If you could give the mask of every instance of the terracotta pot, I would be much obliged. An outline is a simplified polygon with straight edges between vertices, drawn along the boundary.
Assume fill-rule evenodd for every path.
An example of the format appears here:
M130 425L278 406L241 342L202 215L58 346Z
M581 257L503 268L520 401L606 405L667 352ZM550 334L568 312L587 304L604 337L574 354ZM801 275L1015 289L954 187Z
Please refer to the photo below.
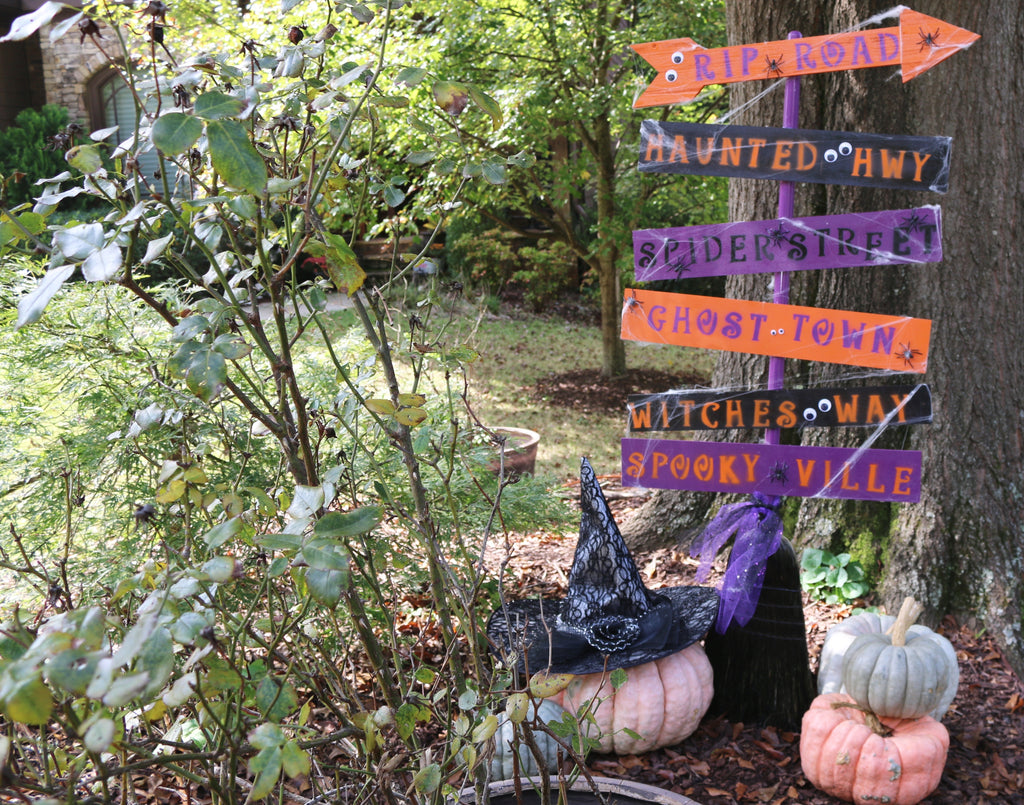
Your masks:
M504 468L507 476L516 477L526 474L533 475L535 471L536 456L541 435L533 431L519 428L497 426L490 429L495 433L506 438L504 462ZM500 468L500 461L496 458L488 466L496 475Z
M598 777L594 778L594 787L582 776L567 785L569 792L566 802L570 805L599 805L602 801L595 792L594 788L613 802L625 805L639 805L643 803L658 805L700 805L697 802L683 795L644 784L631 781ZM514 780L493 781L489 787L491 805L544 805L541 800L539 778L522 778L520 782L522 797L517 800ZM476 801L475 792L471 789L462 791L456 805L473 805ZM552 802L558 802L558 781L552 776Z

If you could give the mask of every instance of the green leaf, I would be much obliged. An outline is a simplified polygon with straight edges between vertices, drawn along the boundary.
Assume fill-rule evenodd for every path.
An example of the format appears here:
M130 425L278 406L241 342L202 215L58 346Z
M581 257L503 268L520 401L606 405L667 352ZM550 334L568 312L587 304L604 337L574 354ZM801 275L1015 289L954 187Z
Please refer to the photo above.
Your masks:
M244 109L244 104L241 99L215 91L210 91L199 96L195 99L194 108L195 115L208 121L215 121L235 117Z
M140 263L145 265L150 263L159 258L164 252L173 239L173 233L164 237L150 241L147 245L146 252Z
M86 258L82 265L82 270L85 280L89 282L109 282L121 274L123 259L121 249L117 244L112 242L101 249L93 252Z
M103 169L103 163L100 146L92 144L84 144L71 148L65 155L68 164L87 175L93 174Z
M436 155L436 152L432 150L425 150L423 151L415 151L410 153L405 157L405 161L410 164L417 165L423 165L428 163L434 159Z
M61 652L47 661L44 667L44 677L49 684L65 692L80 696L84 694L95 672L98 662L106 654L101 651L89 651L78 648L72 648Z
M28 38L42 27L52 21L57 14L64 10L65 4L49 0L31 13L16 17L11 24L9 31L4 37L0 38L0 42L20 41Z
M275 747L282 747L288 740L284 731L279 725L271 723L263 723L249 734L249 740L252 745L259 750Z
M256 774L253 785L246 799L246 803L263 799L269 796L280 777L282 766L282 749L278 745L261 750L249 763L249 769Z
M265 163L250 141L243 125L237 120L211 120L208 124L207 129L211 158L214 168L228 185L256 194L262 193L267 182L267 171Z
M314 256L321 256L325 258L328 275L337 290L351 296L363 285L366 275L359 263L358 258L343 236L323 232L324 242L314 241L307 246L307 251Z
M308 752L302 750L294 740L290 740L284 744L282 751L282 762L284 773L290 777L294 777L302 775L308 775L311 770L311 760Z
M393 403L389 400L378 398L371 398L364 401L366 408L373 412L383 416L390 416L394 414L397 409Z
M306 569L305 579L311 597L319 603L331 608L338 604L344 591L348 573L344 570L311 568Z
M441 771L438 763L433 763L420 769L413 778L412 784L416 791L422 794L429 794L435 791L439 787L441 780Z
M225 583L235 577L236 569L236 559L231 556L215 556L205 562L201 568L201 572L217 583Z
M244 357L250 353L252 349L240 336L234 335L229 333L225 333L217 337L210 347L228 360L238 360Z
M95 251L104 245L105 237L103 226L98 223L81 224L57 230L54 234L53 243L68 260L83 260Z
M814 548L807 548L803 553L801 559L801 568L808 569L820 567L822 563L822 550Z
M38 676L33 676L13 682L4 709L7 716L14 722L31 725L44 725L49 719L54 707L53 697L49 689Z
M410 104L408 96L371 96L370 103L376 106L380 106L388 108L407 108Z
M190 391L205 402L209 402L219 393L227 378L227 369L224 357L211 349L204 347L195 352L185 374L185 383Z
M503 122L503 115L500 107L496 101L478 88L473 85L468 85L469 93L472 100L486 113L491 117L493 129L495 130L499 129Z
M302 555L309 567L324 570L346 571L348 567L348 557L342 548L325 539L321 539L306 545L302 549Z
M298 705L298 698L294 687L286 681L280 682L271 676L265 676L257 687L255 701L258 708L268 720L278 723L296 709Z
M151 697L161 690L170 678L174 668L175 659L174 646L169 630L163 626L154 631L143 647L138 658L137 669L146 672L149 677L149 681L142 694L143 698Z
M203 539L207 545L212 550L218 548L240 532L243 526L242 519L237 516L216 525L204 534Z
M165 154L174 155L185 153L197 142L202 133L203 126L200 120L194 116L178 112L173 112L161 115L152 126L151 137L154 146Z
M410 702L405 702L399 706L395 713L395 718L396 728L400 737L405 741L413 734L417 720L418 705Z
M114 739L116 726L113 720L109 718L101 718L92 724L86 731L83 740L85 747L91 752L99 754L108 750Z
M75 271L74 264L69 264L49 269L35 289L21 298L18 304L18 315L15 327L20 328L33 323L40 319L48 303Z
M610 680L613 690L619 690L628 680L628 675L624 669L618 668L613 670L610 676Z
M397 207L405 200L406 194L402 189L390 184L384 187L383 193L385 202L392 208Z
M475 707L479 699L479 696L476 690L472 688L468 688L459 696L458 705L461 710L470 710Z
M178 343L189 342L210 330L211 324L209 320L205 316L193 315L182 319L172 330L172 341Z
M405 67L399 73L395 79L396 83L404 84L408 87L413 87L421 83L427 74L427 69L416 67Z
M352 536L369 532L380 523L383 518L383 514L380 508L375 506L365 506L346 512L330 512L319 519L314 527L314 534L320 537L330 537L335 538Z

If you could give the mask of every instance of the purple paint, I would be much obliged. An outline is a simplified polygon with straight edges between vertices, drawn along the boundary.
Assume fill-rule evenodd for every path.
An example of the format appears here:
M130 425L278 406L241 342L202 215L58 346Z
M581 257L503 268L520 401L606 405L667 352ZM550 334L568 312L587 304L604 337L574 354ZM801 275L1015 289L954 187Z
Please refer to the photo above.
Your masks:
M633 235L635 276L638 282L671 279L883 265L918 264L941 261L943 256L941 240L941 210L938 205L908 209L797 218L785 217L769 220L659 229L634 230Z
M623 486L730 493L759 493L768 495L834 498L882 501L915 502L920 500L921 455L919 451L882 450L829 447L734 443L626 438L621 441Z

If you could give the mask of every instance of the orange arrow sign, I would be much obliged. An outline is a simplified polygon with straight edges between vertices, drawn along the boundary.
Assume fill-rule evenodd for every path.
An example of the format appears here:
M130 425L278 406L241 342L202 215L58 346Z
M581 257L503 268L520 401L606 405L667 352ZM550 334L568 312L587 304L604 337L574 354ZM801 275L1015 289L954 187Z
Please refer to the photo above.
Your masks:
M759 79L771 79L882 66L900 66L904 83L973 43L980 35L906 8L900 15L898 27L881 28L755 44L706 49L687 38L631 45L637 53L658 70L658 74L632 105L636 108L690 102L706 85L731 83Z

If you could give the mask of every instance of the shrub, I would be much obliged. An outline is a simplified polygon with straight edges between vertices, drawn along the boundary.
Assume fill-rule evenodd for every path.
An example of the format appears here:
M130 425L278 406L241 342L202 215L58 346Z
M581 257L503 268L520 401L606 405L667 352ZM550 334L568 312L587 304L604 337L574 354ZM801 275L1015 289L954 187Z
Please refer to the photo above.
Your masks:
M54 146L52 139L55 135L64 132L68 124L68 113L66 109L57 105L47 104L39 110L25 109L18 113L13 124L0 132L0 203L13 207L30 200L37 191L34 186L37 180L53 177L68 168L64 158L64 148Z

